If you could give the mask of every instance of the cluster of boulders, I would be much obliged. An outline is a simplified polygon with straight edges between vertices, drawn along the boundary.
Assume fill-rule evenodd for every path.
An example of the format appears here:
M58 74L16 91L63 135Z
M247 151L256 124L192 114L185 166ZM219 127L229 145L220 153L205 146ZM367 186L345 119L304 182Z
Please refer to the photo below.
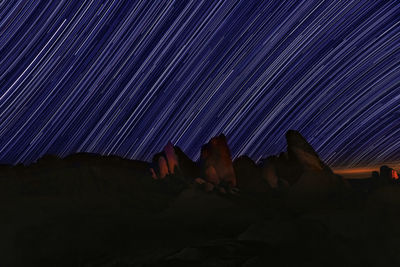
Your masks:
M167 175L171 175L175 174L176 170L179 169L179 166L177 154L175 153L175 149L172 143L168 141L168 144L164 147L163 151L157 154L153 157L153 167L150 168L151 173L153 178L156 179L164 179Z
M154 179L164 179L169 175L180 175L196 184L207 192L216 191L223 193L230 193L235 194L238 192L235 171L233 167L231 155L226 138L223 134L213 138L201 148L201 156L199 162L193 162L179 147L175 146L170 142L164 147L163 151L155 155L153 158L150 170Z
M348 186L341 176L334 174L330 168L320 158L313 148L299 132L291 130L286 133L287 151L275 156L268 157L257 164L253 160L246 156L237 157L233 162L226 137L222 134L211 139L207 144L203 145L199 162L194 162L178 147L169 142L161 153L156 154L153 158L151 170L154 179L162 179L177 172L187 179L200 186L207 192L216 190L222 193L236 193L240 190L246 192L266 192L286 189L296 194L307 194L330 195Z

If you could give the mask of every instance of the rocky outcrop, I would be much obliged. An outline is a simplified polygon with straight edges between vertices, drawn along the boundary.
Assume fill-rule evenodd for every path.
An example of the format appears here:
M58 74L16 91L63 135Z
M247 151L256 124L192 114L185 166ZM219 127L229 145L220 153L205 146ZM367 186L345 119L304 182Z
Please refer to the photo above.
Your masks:
M327 165L322 161L317 153L313 148L299 132L291 130L286 133L287 145L287 153L282 153L278 156L271 156L264 160L261 165L262 171L261 170L262 177L272 188L279 189L284 188L288 196L289 203L294 204L304 203L304 207L308 205L325 203L327 199L341 195L347 190L348 186L347 182L339 175L335 175Z
M380 173L381 178L393 183L394 182L396 182L399 178L397 171L387 166L382 166L380 170L381 170L381 175Z
M278 178L275 166L271 161L267 161L263 167L262 170L262 177L263 177L265 181L267 181L271 188L278 188L279 183L278 182Z
M396 184L400 182L399 180L399 176L396 170L385 165L380 167L380 172L374 172L372 173L372 177L375 182L375 185L379 186L391 184Z
M341 208L348 203L345 201L350 188L349 184L338 175L319 171L305 171L302 175L298 182L291 186L288 190L286 200L287 206L293 209L300 210L313 210L320 209Z
M251 192L249 193L258 192L263 192L263 193L271 191L271 186L262 178L261 169L253 160L246 156L241 156L234 160L233 165L237 180L237 185L239 189L243 192Z
M174 151L177 157L178 163L179 168L182 173L182 174L186 179L193 180L199 177L201 177L202 173L200 168L197 163L193 161L184 153L180 147L176 146L174 146Z
M237 182L235 173L233 167L230 151L227 142L226 138L223 134L213 138L207 144L202 147L201 152L201 162L206 180L217 185L221 183L227 184L230 187L236 187Z
M324 163L322 161L319 156L313 148L299 132L293 130L289 130L286 135L287 145L287 152L283 152L278 156L271 156L264 160L262 164L262 173L263 179L267 181L274 188L278 187L278 184L284 184L293 185L299 180L304 172L312 171L321 172L332 174L331 169Z
M213 165L209 165L211 166L206 167L205 172L205 176L207 181L215 185L218 185L220 182L221 181L217 172Z
M200 159L198 163L193 161L178 147L169 142L161 153L156 154L153 160L153 168L151 172L153 178L162 179L169 175L173 175L177 170L185 179L198 184L203 189L207 184L207 191L228 192L237 187L244 192L266 192L273 191L282 192L291 187L293 194L300 194L309 190L315 193L319 190L326 193L325 187L334 190L346 184L340 176L334 175L330 168L322 161L315 150L299 132L291 130L286 133L287 151L281 153L277 156L271 156L265 159L258 166L248 156L239 157L233 164L226 138L223 134L212 138L208 143L202 146ZM392 175L392 171L384 169L382 173L387 176ZM198 183L201 179L205 183Z
M166 146L164 147L163 151L159 153L154 156L152 162L152 166L150 167L150 171L154 179L162 179L166 177L168 175L172 175L176 173L178 171L180 171L179 159L177 154L175 148L171 142L168 142Z
M289 130L286 135L287 143L288 156L290 160L295 160L300 163L304 170L305 171L318 171L327 170L331 172L328 166L323 163L316 152L313 148L299 132L293 130Z

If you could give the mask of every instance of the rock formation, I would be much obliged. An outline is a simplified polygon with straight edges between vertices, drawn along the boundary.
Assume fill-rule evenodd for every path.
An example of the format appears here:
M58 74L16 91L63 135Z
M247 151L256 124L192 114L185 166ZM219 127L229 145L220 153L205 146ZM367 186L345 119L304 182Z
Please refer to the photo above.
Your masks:
M153 159L153 166L150 170L153 178L162 179L169 175L174 175L177 170L187 181L192 182L203 188L207 187L207 191L232 192L232 188L238 187L242 192L263 192L278 191L291 192L292 196L300 195L304 193L316 196L320 193L329 195L331 191L337 192L339 188L347 186L340 176L334 174L328 166L322 161L317 153L313 148L299 132L291 130L286 133L287 151L281 153L277 156L270 156L263 160L261 164L257 165L247 156L238 157L233 164L226 138L223 134L212 138L208 143L202 146L200 159L198 163L193 161L178 147L169 142L161 153L156 154ZM381 172L383 176L393 179L397 173L388 168L383 168Z
M174 146L174 151L177 157L179 168L185 178L191 180L201 177L201 171L200 167L185 154L180 147L176 146Z
M174 174L175 172L175 168L179 168L178 162L178 158L175 152L175 150L173 144L170 142L168 142L166 146L164 148L164 153L165 153L168 165L169 172L170 174Z
M207 144L202 147L201 152L201 161L203 168L206 180L217 185L220 183L226 184L230 187L236 187L236 176L233 168L231 156L227 141L225 136L222 134L218 136L211 139Z
M271 190L271 188L265 180L263 180L261 172L261 168L255 164L253 160L246 156L242 156L233 161L233 165L237 180L237 185L240 190L244 192L267 192Z
M393 169L385 165L383 166L381 166L380 169L379 178L380 184L384 184L397 183L399 182L399 176L396 170Z
M159 178L162 179L166 177L169 173L167 162L167 161L164 156L160 156L158 159L159 174Z
M397 172L398 171L392 170L392 179L394 180L398 180L399 178L399 176Z
M293 130L289 130L286 135L288 155L289 159L295 160L299 162L305 171L321 171L326 169L331 172L328 166L323 163L320 159L318 155L313 148L299 132Z
M150 172L154 180L155 179L163 179L168 175L170 174L167 160L164 152L160 152L162 153L158 153L153 156L152 164L150 166Z
M285 156L282 155L278 156L271 156L264 160L263 160L261 165L262 169L262 175L263 179L269 183L272 187L276 187L277 184L287 185L291 185L298 181L304 169L301 163L294 158L289 158Z
M205 176L207 181L215 185L218 185L221 181L217 172L214 166L213 165L209 165L205 170Z
M265 181L267 181L271 188L278 188L278 178L274 164L273 165L271 161L267 161L263 167L262 170L262 177L263 177Z
M171 142L168 142L166 146L164 147L163 151L154 155L152 162L152 166L150 166L150 171L154 179L162 179L169 175L175 174L178 169L180 171L179 159L175 148Z
M274 188L278 187L278 183L283 184L293 185L299 180L304 172L312 171L321 172L332 174L331 169L326 164L322 162L319 156L313 148L299 132L293 130L289 130L286 135L287 145L287 152L283 152L278 156L271 156L264 160L262 164L262 173L263 179L267 181Z

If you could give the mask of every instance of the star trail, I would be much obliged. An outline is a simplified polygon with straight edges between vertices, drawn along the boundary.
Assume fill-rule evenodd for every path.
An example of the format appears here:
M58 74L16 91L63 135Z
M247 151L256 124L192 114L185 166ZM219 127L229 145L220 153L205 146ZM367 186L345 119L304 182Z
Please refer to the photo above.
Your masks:
M195 160L199 157L200 147L213 136L224 133L227 137L234 157L245 154L256 160L286 150L285 133L288 129L296 129L304 135L327 163L333 166L361 166L400 161L400 1L126 1L79 1L69 0L21 1L0 1L0 162L5 163L32 163L45 154L65 155L84 151L144 160L148 160L171 140Z

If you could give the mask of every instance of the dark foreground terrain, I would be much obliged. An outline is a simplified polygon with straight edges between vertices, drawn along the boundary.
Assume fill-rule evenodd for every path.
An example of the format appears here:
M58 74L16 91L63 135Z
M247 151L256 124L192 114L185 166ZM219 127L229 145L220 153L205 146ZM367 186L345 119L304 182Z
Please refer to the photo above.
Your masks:
M150 172L148 163L90 154L75 154L63 159L47 156L29 166L0 166L0 266L244 266L400 266L400 187L394 183L374 183L372 179L348 183L333 174L329 170L306 157L307 162L299 160L303 165L298 169L290 153L285 164L301 174L296 180L284 179L285 174L277 158L268 162L275 162L271 172L271 165L257 166L247 158L241 158L233 162L234 179L229 176L230 183L224 183L222 176L218 176L218 164L207 163L197 169L197 165L178 154L178 163L174 173L170 170L160 178L162 166ZM204 172L212 165L216 171ZM193 179L197 172L204 178ZM303 150L299 155L305 155Z

